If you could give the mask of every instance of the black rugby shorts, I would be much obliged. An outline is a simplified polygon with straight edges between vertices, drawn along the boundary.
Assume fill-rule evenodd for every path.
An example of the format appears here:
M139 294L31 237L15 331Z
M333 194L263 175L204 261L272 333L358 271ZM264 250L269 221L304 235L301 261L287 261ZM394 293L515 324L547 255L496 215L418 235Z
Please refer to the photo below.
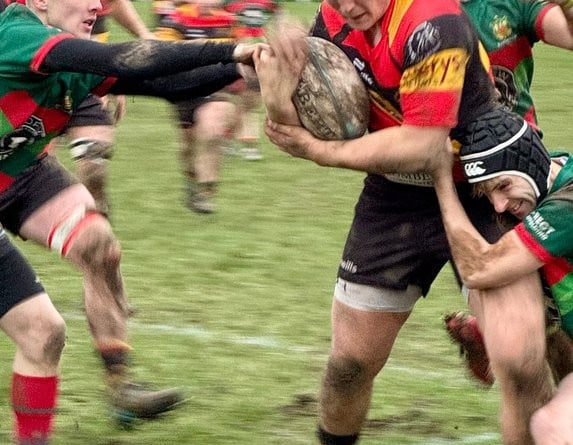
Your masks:
M13 234L18 234L21 226L32 213L50 199L66 188L79 182L77 178L67 171L55 157L50 155L46 155L39 159L16 178L15 182L5 191L0 194L0 223Z
M450 252L442 222L437 198L433 188L395 183L379 175L369 175L365 180L365 184L355 208L354 218L345 245L338 275L345 280L360 284L403 290L410 284L419 286L422 290L423 296L427 294L432 283L444 265L450 258ZM483 236L491 241L497 240L503 232L493 208L486 198L476 199L471 196L471 187L466 183L458 185L458 192L461 200L473 223Z
M0 317L4 316L10 309L22 301L34 295L44 292L44 288L36 276L32 268L23 256L12 243L5 232L0 227Z

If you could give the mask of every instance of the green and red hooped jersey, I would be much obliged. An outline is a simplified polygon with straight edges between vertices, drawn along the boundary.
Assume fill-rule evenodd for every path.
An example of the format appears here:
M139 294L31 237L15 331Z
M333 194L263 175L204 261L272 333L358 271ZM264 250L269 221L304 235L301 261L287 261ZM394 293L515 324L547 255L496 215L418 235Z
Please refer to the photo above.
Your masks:
M542 270L561 315L563 329L573 339L573 230L571 224L573 217L573 155L561 153L557 154L551 153L554 157L558 156L565 158L566 162L557 177L547 197L519 224L515 228L516 233L528 248L538 259L544 263Z
M279 7L278 3L272 0L226 0L224 4L225 9L233 14L237 18L238 24L237 28L235 32L237 38L251 38L260 39L264 37L265 27L273 15L278 11Z
M45 26L27 7L17 4L12 4L0 16L0 192L6 189L14 182L14 178L35 161L46 149L51 140L61 133L69 119L72 111L91 93L104 95L116 79L97 75L66 72L52 74L40 73L39 68L49 51L61 40L74 37L55 28Z
M370 118L369 127L371 131L403 124L452 128L454 137L470 122L494 107L495 96L487 56L480 44L469 20L457 0L390 0L388 8L380 24L381 41L373 47L368 42L364 33L350 28L339 14L324 1L320 7L311 30L313 35L330 40L342 49L353 63L369 92L370 98ZM456 180L464 180L459 167L456 171Z
M462 6L472 20L480 38L489 56L497 87L500 92L503 105L522 116L537 129L538 125L536 113L531 92L531 87L534 71L534 61L532 53L532 48L535 43L543 39L542 20L549 10L557 5L538 0L462 0Z

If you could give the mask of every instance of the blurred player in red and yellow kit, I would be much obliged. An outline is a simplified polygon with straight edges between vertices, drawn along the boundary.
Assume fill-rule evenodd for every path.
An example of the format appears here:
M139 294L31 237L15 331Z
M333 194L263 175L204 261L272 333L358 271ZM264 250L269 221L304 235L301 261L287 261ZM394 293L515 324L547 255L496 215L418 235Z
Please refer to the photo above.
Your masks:
M240 147L239 154L248 160L259 160L263 158L260 149L260 132L261 120L260 109L261 103L258 83L248 85L244 83L238 93L240 97L241 121L234 140L239 141ZM279 4L271 0L226 0L225 9L235 15L237 21L235 32L236 38L249 41L263 41L265 37L265 27L272 18L279 10Z
M216 210L214 200L219 183L225 150L232 145L235 136L251 144L242 151L246 159L260 159L259 151L251 145L258 143L259 115L250 112L258 107L260 94L255 84L250 86L240 80L226 89L209 96L177 104L175 108L181 133L180 159L185 177L186 206L195 213L211 213ZM227 4L217 0L174 1L156 0L153 5L156 21L155 33L161 40L192 40L203 39L219 41L235 40L239 37L253 36L258 38L262 36L262 26L275 7L270 6L256 7L258 19L255 23L242 19L255 15L248 6L252 2L235 2Z

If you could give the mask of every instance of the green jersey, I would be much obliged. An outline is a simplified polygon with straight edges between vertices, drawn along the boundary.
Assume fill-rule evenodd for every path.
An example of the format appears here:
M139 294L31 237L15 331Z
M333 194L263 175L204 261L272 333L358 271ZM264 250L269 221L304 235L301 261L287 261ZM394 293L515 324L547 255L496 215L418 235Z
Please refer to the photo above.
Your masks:
M531 92L531 86L534 70L534 61L532 55L532 48L535 42L543 39L543 33L541 24L544 16L551 8L557 5L538 0L462 0L462 6L471 19L482 42L489 56L497 88L501 94L501 101L508 108L524 117L527 121L537 128L537 118Z
M46 56L53 46L62 40L74 37L55 28L45 26L28 8L19 4L11 4L0 16L0 192L6 189L14 182L14 178L41 156L52 139L61 133L69 119L72 111L86 98L89 93L104 94L114 81L98 75L66 72L47 74L39 71Z
M515 229L519 237L537 258L544 263L542 270L561 315L563 328L573 339L573 231L570 224L573 219L573 155L561 153L557 154L564 164L547 196Z

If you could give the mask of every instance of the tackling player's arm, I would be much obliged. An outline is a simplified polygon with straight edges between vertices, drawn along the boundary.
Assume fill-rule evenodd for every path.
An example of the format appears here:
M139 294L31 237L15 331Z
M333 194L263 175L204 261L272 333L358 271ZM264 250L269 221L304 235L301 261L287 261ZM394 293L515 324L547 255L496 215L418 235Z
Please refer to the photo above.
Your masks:
M458 198L452 176L450 163L433 174L435 189L438 197L444 225L454 261L464 284L469 288L479 289L503 286L540 268L543 264L525 245L514 230L509 231L493 244L486 241L475 228L469 219Z
M227 43L197 42L183 42L177 43L146 40L117 44L105 44L83 39L67 38L51 46L44 58L39 61L38 71L48 73L65 71L91 73L118 78L110 92L121 94L141 94L165 97L171 100L181 100L199 95L209 95L241 77L239 61L250 61L255 50L260 45L247 45Z

